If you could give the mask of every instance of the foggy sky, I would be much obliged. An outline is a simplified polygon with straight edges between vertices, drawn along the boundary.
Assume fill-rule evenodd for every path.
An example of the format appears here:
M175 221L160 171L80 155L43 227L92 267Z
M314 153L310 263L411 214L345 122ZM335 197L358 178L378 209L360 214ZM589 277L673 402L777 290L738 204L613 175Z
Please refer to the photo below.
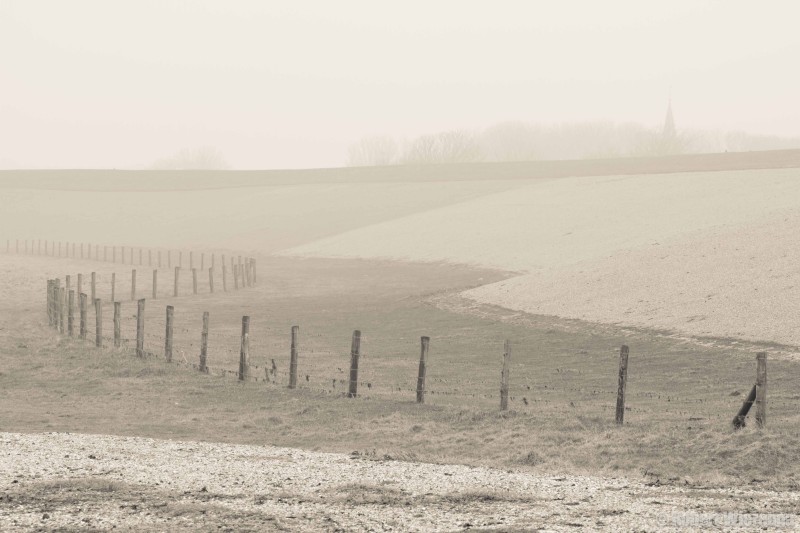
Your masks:
M365 135L386 134L401 138L455 128L480 129L508 119L546 123L609 119L655 126L663 121L670 90L678 128L729 129L792 136L800 135L800 73L796 66L800 54L799 9L794 2L615 1L507 2L418 1L411 2L109 1L0 1L0 168L142 168L185 147L212 146L220 150L235 169L340 166L346 161L347 145Z

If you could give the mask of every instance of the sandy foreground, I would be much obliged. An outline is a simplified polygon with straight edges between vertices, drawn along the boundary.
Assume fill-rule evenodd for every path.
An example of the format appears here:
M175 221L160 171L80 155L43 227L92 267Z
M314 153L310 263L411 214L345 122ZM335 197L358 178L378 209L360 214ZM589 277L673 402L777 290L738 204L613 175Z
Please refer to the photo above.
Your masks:
M695 336L720 336L800 345L800 335L795 318L800 312L800 184L800 169L564 179L530 185L522 189L499 193L356 230L289 250L288 254L456 262L519 271L523 276L469 291L464 295L480 302L533 313L675 331Z
M368 459L357 455L311 452L285 448L171 441L116 436L55 433L32 434L0 433L0 531L25 531L35 529L210 530L220 524L229 530L273 531L453 531L482 528L500 530L511 527L573 532L577 528L624 531L639 530L671 530L688 520L709 519L708 512L724 521L724 513L787 513L799 506L800 493L733 488L710 489L654 485L618 478L548 475L456 465L439 465ZM784 515L785 525L797 525L797 515Z

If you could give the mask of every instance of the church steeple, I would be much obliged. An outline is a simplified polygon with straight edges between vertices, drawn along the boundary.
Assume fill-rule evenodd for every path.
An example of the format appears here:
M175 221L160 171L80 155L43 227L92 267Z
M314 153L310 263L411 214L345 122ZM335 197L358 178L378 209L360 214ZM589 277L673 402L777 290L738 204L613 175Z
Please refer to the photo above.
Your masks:
M662 134L663 138L668 139L672 139L676 137L676 131L674 119L672 110L671 101L671 95L668 101L668 107Z

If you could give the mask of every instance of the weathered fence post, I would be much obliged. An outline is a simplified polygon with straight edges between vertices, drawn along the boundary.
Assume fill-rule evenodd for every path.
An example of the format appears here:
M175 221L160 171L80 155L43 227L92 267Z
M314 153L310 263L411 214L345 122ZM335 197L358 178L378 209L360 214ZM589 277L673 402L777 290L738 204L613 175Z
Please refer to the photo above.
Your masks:
M207 360L208 330L209 330L209 313L204 311L202 322L201 345L199 372L208 373Z
M79 336L81 340L86 340L87 336L87 295L83 293L79 293L80 311L80 319Z
M500 400L500 410L504 411L508 409L509 377L510 371L511 348L510 341L505 339L504 347L503 363L501 373Z
M193 294L197 296L198 291L197 290L197 270L196 268L192 268L193 284Z
M242 316L242 322L241 345L240 351L239 372L238 379L241 381L245 381L249 376L249 328L250 316Z
M131 301L135 301L136 299L136 269L132 269L131 274Z
M83 275L79 273L78 275L77 273L77 287L76 289L78 294L82 294Z
M210 293L214 293L214 280L213 271L214 271L213 267L212 267L208 269L209 277L209 289Z
M297 374L298 356L299 326L292 326L291 331L290 365L289 366L289 382L288 389L295 389L297 385Z
M171 269L172 268L171 257L171 250L167 250L167 268Z
M114 316L113 320L114 326L114 346L118 348L121 346L121 302L113 301L114 309Z
M144 325L145 319L144 315L145 311L145 299L139 299L137 309L137 329L136 350L136 354L139 358L144 356Z
M102 347L102 302L100 299L96 299L94 302L96 317L96 338L95 342L97 347Z
M416 399L417 403L424 403L426 370L427 357L429 348L429 337L425 336L421 336L421 346L419 366L416 395Z
M111 279L111 300L112 302L116 302L115 294L116 274L112 272Z
M58 330L59 324L59 306L58 302L60 286L60 279L54 279L53 298L53 318L54 316L53 325L54 329Z
M139 250L139 266L141 266L143 265L143 261L142 259L143 255L143 251L140 247Z
M158 250L157 255L157 268L162 268L162 257L161 250Z
M227 293L227 271L226 267L224 253L221 258L222 270L222 275L223 291Z
M68 299L68 333L70 337L74 337L74 319L75 291L70 289Z
M49 279L47 282L47 308L48 324L51 328L53 325L53 280Z
M91 276L91 297L93 303L96 298L96 273L92 271Z
M358 370L360 351L361 332L359 330L355 330L352 335L351 348L351 359L348 396L350 398L354 398L357 396L358 382Z
M177 297L179 294L179 273L180 267L176 266L174 270L174 297Z
M767 391L767 383L766 352L759 352L757 355L757 371L755 404L756 408L755 418L757 427L762 428L766 426Z
M250 272L249 263L249 259L245 257L245 262L243 266L244 272L243 278L244 278L246 287L250 287L251 285Z
M235 262L233 257L231 257L231 269L233 273L234 277L234 290L238 290L239 286L238 277L238 271L236 267Z
M625 404L625 393L627 378L627 372L629 351L629 347L626 345L622 345L620 351L617 400L616 405L616 425L622 425L624 420Z
M154 268L153 272L152 289L152 297L155 301L157 299L157 295L158 275L158 270Z
M148 267L152 267L152 251L150 248L148 251Z
M121 260L120 262L123 266L125 263L125 246L122 246L120 247L121 251Z
M65 285L67 293L71 290L71 277L70 275L66 275L65 278L66 285Z
M165 358L167 362L171 362L173 354L173 339L174 307L170 305L166 307L166 320L165 343Z
M66 295L65 288L61 287L59 290L59 297L58 301L59 307L59 331L62 335L66 333Z

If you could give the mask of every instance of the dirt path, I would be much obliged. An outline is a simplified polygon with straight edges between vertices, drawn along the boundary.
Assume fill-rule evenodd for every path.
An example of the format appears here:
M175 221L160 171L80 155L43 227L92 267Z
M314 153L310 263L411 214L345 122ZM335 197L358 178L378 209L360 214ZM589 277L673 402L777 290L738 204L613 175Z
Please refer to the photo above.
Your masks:
M284 448L169 441L115 436L53 433L34 434L0 433L0 531L71 529L84 530L175 530L430 531L453 531L470 529L574 531L579 528L626 531L670 530L677 513L786 513L798 508L800 494L732 489L708 490L646 485L623 479L544 475L463 466L411 463Z

